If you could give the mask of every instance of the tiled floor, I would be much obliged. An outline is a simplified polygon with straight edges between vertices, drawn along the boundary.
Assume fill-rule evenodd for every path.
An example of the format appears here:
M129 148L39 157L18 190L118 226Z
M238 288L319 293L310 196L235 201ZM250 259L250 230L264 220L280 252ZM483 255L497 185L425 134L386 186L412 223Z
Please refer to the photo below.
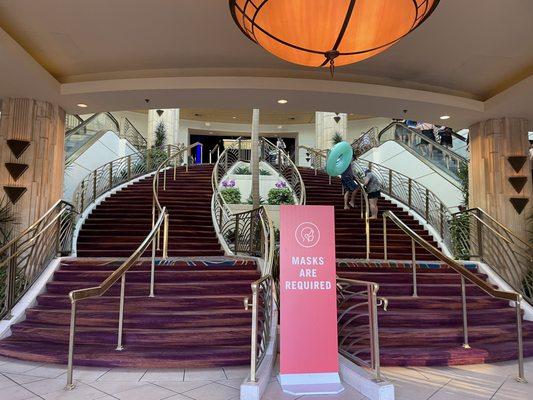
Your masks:
M111 369L91 368L76 368L74 375L77 386L73 391L65 391L65 367L53 365L23 362L0 357L0 400L96 400L234 400L239 398L239 386L249 370L245 368L178 370L143 370L116 368ZM397 400L533 400L533 383L522 384L515 382L516 363L503 363L501 364L438 368L384 368L385 375L395 384ZM263 399L268 400L292 400L298 397L284 394L274 376ZM305 400L361 400L365 398L348 386L347 390L338 396L305 396ZM526 361L526 376L533 382L533 358Z

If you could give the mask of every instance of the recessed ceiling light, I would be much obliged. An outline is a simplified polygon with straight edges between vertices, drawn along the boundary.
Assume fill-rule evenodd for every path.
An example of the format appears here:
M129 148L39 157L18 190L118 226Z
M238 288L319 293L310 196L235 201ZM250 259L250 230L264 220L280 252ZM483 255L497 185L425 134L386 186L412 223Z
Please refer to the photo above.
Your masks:
M440 117L441 120L445 120L450 119L450 116L448 115L444 115Z
M237 117L235 116L231 117L234 119L237 119Z
M211 125L210 122L205 122L205 126L210 126Z
M280 104L286 104L289 102L285 99L279 99L277 102Z
M81 108L86 108L88 107L87 104L83 103L80 103L76 105Z
M280 125L279 124L278 129L282 129L282 125Z

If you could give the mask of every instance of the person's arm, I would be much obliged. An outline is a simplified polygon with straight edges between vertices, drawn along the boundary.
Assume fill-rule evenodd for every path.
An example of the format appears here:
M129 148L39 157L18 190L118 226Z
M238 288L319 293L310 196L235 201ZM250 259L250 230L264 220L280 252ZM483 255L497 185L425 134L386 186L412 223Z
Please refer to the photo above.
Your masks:
M367 186L370 180L370 175L366 175L364 181L364 185Z

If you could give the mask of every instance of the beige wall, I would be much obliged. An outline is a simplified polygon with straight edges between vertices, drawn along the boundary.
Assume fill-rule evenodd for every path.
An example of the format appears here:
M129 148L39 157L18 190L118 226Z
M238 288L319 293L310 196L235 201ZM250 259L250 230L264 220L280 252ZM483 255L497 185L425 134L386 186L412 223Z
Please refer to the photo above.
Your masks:
M4 98L2 104L2 111L0 121L0 174L1 196L5 196L4 186L10 186L25 187L27 190L14 206L18 224L15 229L19 231L27 227L47 211L62 196L64 159L65 112L59 107L50 103L28 99L20 99ZM29 141L30 145L24 153L17 159L12 153L7 144L8 139L15 139ZM5 167L5 163L16 163L27 164L28 168L22 176L15 181L10 175Z

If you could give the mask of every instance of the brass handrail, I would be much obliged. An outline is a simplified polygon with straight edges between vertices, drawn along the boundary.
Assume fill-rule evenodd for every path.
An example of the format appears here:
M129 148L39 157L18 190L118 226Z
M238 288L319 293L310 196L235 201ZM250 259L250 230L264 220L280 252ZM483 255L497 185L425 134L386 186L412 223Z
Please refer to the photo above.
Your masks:
M252 321L251 344L250 381L257 382L257 371L267 353L267 349L270 342L270 334L273 310L274 306L274 281L272 275L269 274L262 277L251 284L252 296ZM259 311L262 311L264 321L261 325L261 332L259 332ZM244 300L245 311L250 309L249 299L247 296Z
M503 229L504 231L529 249L533 249L533 246L522 239L518 236L511 230L493 217L481 208L477 207L468 209L451 214L455 216L463 214L476 212L481 214L485 217L489 218L493 222ZM477 215L473 214L478 219L482 222L495 233L499 235L510 243L514 243L508 239L504 237L491 227L483 221Z
M338 337L339 353L355 363L368 368L372 371L377 382L383 381L381 373L378 322L378 307L382 307L386 312L388 304L388 300L382 297L378 297L379 285L374 282L342 278L336 277L336 284L338 293L337 298L339 305L339 314L337 319L338 329ZM361 318L368 317L370 348L370 359L368 362L357 355L362 351L353 348L358 344L365 340L366 334L353 340L351 337L351 331L344 335L344 329L348 327ZM365 302L359 303L349 306L343 311L342 306L346 303L355 299L367 300ZM368 312L354 315L351 314L366 303L368 308ZM366 291L362 291L358 290L354 291L349 289L359 286L366 286Z
M123 350L123 322L125 295L126 274L137 262L151 243L154 250L156 238L167 215L166 208L163 208L162 212L152 229L141 244L129 258L107 278L98 286L81 289L73 290L68 294L71 302L71 316L69 338L69 344L67 370L67 389L72 390L75 386L73 383L73 369L74 343L76 324L76 305L78 301L101 296L107 292L120 278L121 282L119 309L119 320L117 336L117 351ZM152 255L152 264L154 261L155 253L153 250Z
M69 254L71 250L72 239L73 217L76 212L72 205L59 199L48 211L29 227L25 229L13 239L0 248L0 271L4 280L4 284L0 294L0 318L4 317L10 313L13 307L22 297L40 275L51 259L58 255Z
M521 382L525 382L523 362L522 319L521 308L522 295L513 291L507 291L496 289L480 278L475 274L466 269L462 264L447 256L415 232L402 221L391 211L388 210L383 213L384 259L387 260L387 219L389 219L406 234L411 238L412 244L412 264L413 286L413 297L417 297L416 260L415 243L417 243L435 257L446 264L461 276L461 284L463 319L463 332L464 340L463 345L466 349L470 348L468 340L468 334L465 279L479 288L492 297L500 299L514 302L516 313L517 335L518 369L518 375L517 380Z
M396 126L400 126L420 138L427 142L444 153L448 154L450 157L455 158L461 162L468 163L468 160L464 157L454 152L448 148L433 140L425 136L420 132L406 125L399 122L392 122L380 131L378 135L378 140L381 144L381 138L391 127Z

